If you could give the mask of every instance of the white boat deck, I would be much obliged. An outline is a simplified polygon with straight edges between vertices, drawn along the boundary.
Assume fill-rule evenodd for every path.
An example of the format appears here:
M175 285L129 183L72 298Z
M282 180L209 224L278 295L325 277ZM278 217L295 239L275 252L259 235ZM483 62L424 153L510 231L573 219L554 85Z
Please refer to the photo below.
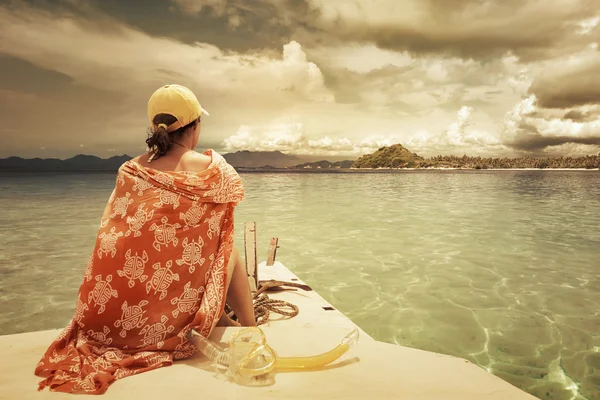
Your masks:
M313 290L309 291L285 287L286 290L278 291L268 291L268 298L287 301L299 307L300 311L298 315L292 318L285 317L279 314L271 313L268 324L261 325L261 329L269 327L306 328L322 327L343 328L348 332L355 328L359 329L361 340L373 340L370 336L334 307ZM275 280L305 284L310 286L310 282L304 282L277 260L273 266L266 266L264 262L258 265L260 281ZM339 337L340 341L344 335Z
M467 361L462 359L376 341L362 331L358 344L332 366L316 372L278 373L270 385L259 387L243 387L227 381L211 372L209 363L199 355L172 365L114 382L103 396L107 399L126 399L131 397L141 399L190 398L215 399L382 399L457 400L491 399L506 400L534 400L537 399ZM299 306L300 314L290 320L271 314L271 321L261 327L266 334L268 343L282 356L303 356L314 355L330 350L356 325L337 310L324 310L329 304L315 292L299 289L295 291L269 292L269 297L284 300ZM0 336L0 349L3 361L0 366L0 399L73 399L73 395L37 390L38 377L33 374L35 366L50 343L60 333L59 329L37 332ZM276 262L274 266L258 265L260 280L273 279L303 283L281 263ZM225 342L237 328L216 328L211 337L214 341Z

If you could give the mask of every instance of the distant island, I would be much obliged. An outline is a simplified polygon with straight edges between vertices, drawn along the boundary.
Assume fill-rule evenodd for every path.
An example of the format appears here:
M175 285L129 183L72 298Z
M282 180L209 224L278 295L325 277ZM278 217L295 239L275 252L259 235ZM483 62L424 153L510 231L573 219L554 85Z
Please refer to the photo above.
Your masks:
M383 168L392 169L413 168L417 169L436 168L475 169L593 169L600 169L600 154L592 156L537 158L531 157L509 158L489 158L462 156L437 156L430 158L424 158L411 152L400 144L395 144L390 146L382 147L373 153L362 156L353 164L353 168L360 169L365 168L378 169Z
M383 171L393 169L472 169L476 170L495 169L600 169L600 154L592 156L539 158L530 157L510 158L488 158L464 156L439 156L425 158L410 151L400 144L382 147L373 153L364 155L356 160L345 160L341 157L335 157L334 161L320 159L315 156L293 155L283 153L279 151L240 151L223 155L226 160L240 172L267 172L271 171L294 172L366 172L374 170ZM95 172L115 172L125 162L133 158L127 154L104 159L94 156L81 154L65 160L53 158L43 159L39 158L29 159L18 157L11 157L0 159L0 171Z

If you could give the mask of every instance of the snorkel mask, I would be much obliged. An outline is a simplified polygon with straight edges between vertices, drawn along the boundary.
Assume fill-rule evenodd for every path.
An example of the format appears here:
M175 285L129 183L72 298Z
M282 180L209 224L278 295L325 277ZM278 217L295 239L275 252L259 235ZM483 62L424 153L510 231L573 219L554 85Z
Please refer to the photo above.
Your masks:
M249 386L257 385L261 378L267 378L275 372L286 372L318 370L337 360L358 342L359 334L358 329L354 329L333 349L328 352L319 355L306 357L278 357L274 349L268 345L263 331L257 327L249 327L240 330L233 335L229 341L229 346L225 351L203 336L195 332L192 333L192 340L201 353L211 360L217 372L224 374L239 384Z

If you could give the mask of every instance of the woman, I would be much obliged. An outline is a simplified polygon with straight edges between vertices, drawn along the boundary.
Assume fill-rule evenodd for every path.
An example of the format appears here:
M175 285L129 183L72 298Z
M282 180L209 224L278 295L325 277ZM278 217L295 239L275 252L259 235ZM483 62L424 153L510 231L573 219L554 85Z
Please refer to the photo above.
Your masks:
M149 99L148 112L151 125L151 135L147 140L149 152L124 163L118 171L115 186L102 217L94 249L90 257L78 295L73 319L48 349L35 370L35 374L45 378L40 384L39 391L48 385L52 391L95 394L103 394L114 380L171 364L174 360L188 357L196 351L189 339L190 331L194 329L208 337L215 325L238 325L223 313L226 300L243 326L256 325L246 270L234 246L234 208L244 197L243 185L238 173L217 153L209 149L201 154L194 151L199 139L201 114L207 114L190 89L177 85L167 85L158 89Z

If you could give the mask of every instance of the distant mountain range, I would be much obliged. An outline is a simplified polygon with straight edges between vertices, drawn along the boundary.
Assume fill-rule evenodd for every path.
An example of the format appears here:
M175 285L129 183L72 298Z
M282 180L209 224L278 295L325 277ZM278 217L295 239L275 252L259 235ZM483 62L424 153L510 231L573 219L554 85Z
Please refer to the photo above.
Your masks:
M472 169L570 168L600 169L600 154L577 157L561 157L539 158L528 157L510 158L495 158L444 156L425 158L413 153L398 143L390 146L385 146L370 154L365 154L357 160L344 160L340 157L329 157L331 160L323 160L322 157L291 155L277 151L263 152L241 151L222 155L230 164L240 171L299 170L315 169L324 170L330 169L345 170L351 168L364 170L369 169L438 168ZM48 159L11 157L0 159L0 171L52 171L115 172L125 162L133 158L127 155L116 156L106 159L88 155L79 155L65 160L52 158Z
M333 164L337 164L342 161L346 163L353 163L353 160L348 160L343 157L337 156L327 157L331 160L323 160L323 156L295 155L285 154L279 151L249 151L245 150L232 153L224 154L224 158L234 167L251 168L303 168L311 163L316 165L320 163L323 165Z
M100 171L117 171L122 164L132 158L128 155L114 156L107 159L103 159L95 156L81 154L71 158L63 160L54 158L42 159L40 158L26 159L19 157L11 157L0 159L0 170L7 171L79 171L85 172Z
M307 161L307 159L300 156L285 154L279 151L259 151L257 152L244 150L232 153L223 154L228 163L235 167L256 168L267 166L275 168L285 168L297 165Z
M65 160L53 158L43 159L39 158L27 159L19 157L11 157L0 159L0 171L79 171L84 172L117 171L122 164L132 158L130 155L115 156L105 159L94 156L81 154ZM263 168L341 168L348 168L353 164L352 160L339 161L341 157L333 157L331 162L315 156L301 156L285 154L279 151L259 152L245 151L223 154L226 161L236 168L252 169Z

